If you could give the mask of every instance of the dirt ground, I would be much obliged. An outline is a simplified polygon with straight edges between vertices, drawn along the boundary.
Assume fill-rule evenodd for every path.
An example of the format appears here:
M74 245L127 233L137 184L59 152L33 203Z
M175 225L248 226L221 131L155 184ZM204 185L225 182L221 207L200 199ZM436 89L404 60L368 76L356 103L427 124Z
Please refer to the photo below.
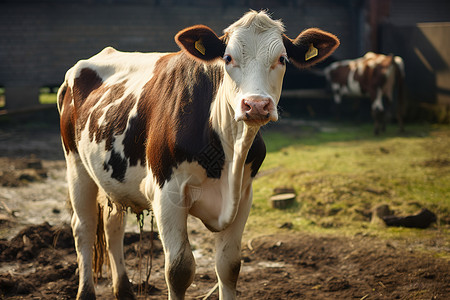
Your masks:
M238 287L238 298L244 299L450 299L450 261L410 249L406 245L393 241L382 241L371 236L357 235L352 237L320 236L293 232L286 228L285 235L261 236L248 241L243 241L242 264ZM73 240L69 226L70 216L66 206L67 194L65 180L65 167L57 128L46 124L29 126L22 124L5 122L0 125L0 299L75 299L78 283L76 257ZM153 244L152 267L150 275L150 287L144 291L137 285L146 278L151 246L148 217L142 238L135 222L128 222L125 244L126 263L129 275L141 299L167 299L167 291L164 279L163 255L160 241L155 237ZM202 299L215 287L213 236L193 217L189 222L189 234L197 264L196 277L186 296L190 299ZM109 277L107 266L97 284L98 299L113 299ZM208 299L219 299L216 289Z

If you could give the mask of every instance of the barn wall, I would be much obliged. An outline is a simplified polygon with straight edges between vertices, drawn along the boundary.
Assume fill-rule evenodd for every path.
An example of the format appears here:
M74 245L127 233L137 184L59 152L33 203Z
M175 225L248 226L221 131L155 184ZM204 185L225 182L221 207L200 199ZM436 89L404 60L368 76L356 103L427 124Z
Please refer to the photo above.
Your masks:
M419 119L428 119L446 122L450 122L450 2L446 0L394 0L392 4L389 20L381 25L380 36L381 43L380 53L393 53L403 57L405 64L410 118Z
M294 37L305 27L320 27L340 35L342 45L336 54L339 57L350 57L355 50L351 45L355 38L351 23L351 14L346 1L319 0L313 1L294 0L288 1L242 0L171 0L167 1L123 0L94 0L76 1L64 0L33 1L16 0L0 2L0 86L6 87L6 107L14 108L37 104L39 87L59 85L63 80L65 71L80 59L87 58L97 53L107 46L112 46L121 51L178 51L172 37L182 28L201 23L208 25L219 34L230 24L237 19L251 7L255 9L268 8L275 18L283 19L289 36Z
M417 49L417 55L423 60L423 64L425 64L431 73L435 74L435 82L437 98L437 104L450 106L450 23L420 23L417 27L420 32L426 40L429 47L422 50Z

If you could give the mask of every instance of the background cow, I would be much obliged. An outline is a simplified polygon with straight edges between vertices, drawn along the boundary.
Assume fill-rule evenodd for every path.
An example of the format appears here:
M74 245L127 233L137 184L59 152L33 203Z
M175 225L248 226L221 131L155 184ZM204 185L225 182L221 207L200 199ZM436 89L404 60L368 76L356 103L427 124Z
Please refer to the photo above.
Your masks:
M80 61L66 73L65 80L58 93L58 102L62 140L66 158L69 193L73 211L72 225L79 266L79 283L78 298L95 298L92 270L92 252L98 220L97 195L104 195L111 206L104 213L104 226L111 267L114 291L117 298L134 298L123 261L124 208L130 207L135 214L151 208L154 212L165 254L165 273L170 299L182 299L194 276L195 264L188 239L186 224L188 214L196 216L212 231L216 232L216 272L218 277L220 298L235 299L237 280L240 268L241 237L252 202L252 181L265 157L265 145L258 131L261 126L278 119L277 106L280 96L285 66L288 61L301 68L315 64L330 55L339 45L338 39L332 34L316 29L305 30L293 41L283 34L284 28L282 22L273 20L265 13L251 11L226 29L220 38L209 28L201 24L180 31L175 38L182 51L175 53L123 53L109 47L90 59Z
M372 114L375 124L374 133L378 135L381 131L385 131L386 121L386 109L391 107L394 100L394 94L395 86L397 85L398 94L397 101L397 119L401 131L403 131L403 119L404 101L403 88L405 75L404 70L404 64L402 58L398 56L378 54L369 51L365 56L354 60L347 60L335 62L329 65L324 71L333 93L335 103L340 105L343 95L362 96L370 96ZM383 96L388 100L383 102Z

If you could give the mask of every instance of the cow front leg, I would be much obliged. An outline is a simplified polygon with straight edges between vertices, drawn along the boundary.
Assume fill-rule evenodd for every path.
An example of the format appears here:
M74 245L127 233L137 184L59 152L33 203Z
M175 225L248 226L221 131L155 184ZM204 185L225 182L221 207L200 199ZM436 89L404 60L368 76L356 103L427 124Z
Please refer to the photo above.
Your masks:
M120 207L107 199L105 195L102 195L104 228L106 241L110 263L114 294L117 299L136 299L132 290L132 286L126 273L124 262L123 240L126 222L126 212Z
M374 135L378 135L386 131L386 115L385 111L376 109L377 110L372 110L372 117L374 121Z
M165 257L165 275L166 281L169 291L169 299L184 299L186 290L192 282L195 274L195 262L189 242L187 232L187 222L188 210L186 204L185 198L182 192L184 190L177 185L170 182L166 184L164 191L159 190L154 193L153 208L160 236L161 241L163 245Z
M215 234L216 248L216 254L215 258L216 266L216 272L219 283L219 299L236 299L236 287L241 265L241 244L242 234L250 211L252 200L251 195L252 193L250 187L247 193L247 196L241 200L235 220L224 230Z
M95 299L95 293L92 268L93 254L93 248L95 240L98 218L97 193L99 189L84 168L78 156L73 154L69 154L66 159L67 163L67 171L69 195L73 212L71 224L76 248L79 274L79 286L77 295L77 299Z
M377 89L374 93L373 90L371 94L372 102L372 115L375 125L374 130L374 134L377 135L381 132L385 130L385 120L384 122L385 114L385 110L383 105L382 96L382 91L381 89Z

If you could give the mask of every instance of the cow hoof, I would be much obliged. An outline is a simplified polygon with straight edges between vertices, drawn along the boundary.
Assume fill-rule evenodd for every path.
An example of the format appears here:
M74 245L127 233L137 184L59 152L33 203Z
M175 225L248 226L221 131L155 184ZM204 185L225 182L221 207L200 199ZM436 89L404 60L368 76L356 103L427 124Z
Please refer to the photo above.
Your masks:
M125 274L124 274L121 279L118 287L114 294L115 294L116 299L125 300L132 300L136 299L132 289L132 285L129 280L127 275Z
M76 299L79 300L94 300L96 299L95 292L93 289L82 289L78 294Z

